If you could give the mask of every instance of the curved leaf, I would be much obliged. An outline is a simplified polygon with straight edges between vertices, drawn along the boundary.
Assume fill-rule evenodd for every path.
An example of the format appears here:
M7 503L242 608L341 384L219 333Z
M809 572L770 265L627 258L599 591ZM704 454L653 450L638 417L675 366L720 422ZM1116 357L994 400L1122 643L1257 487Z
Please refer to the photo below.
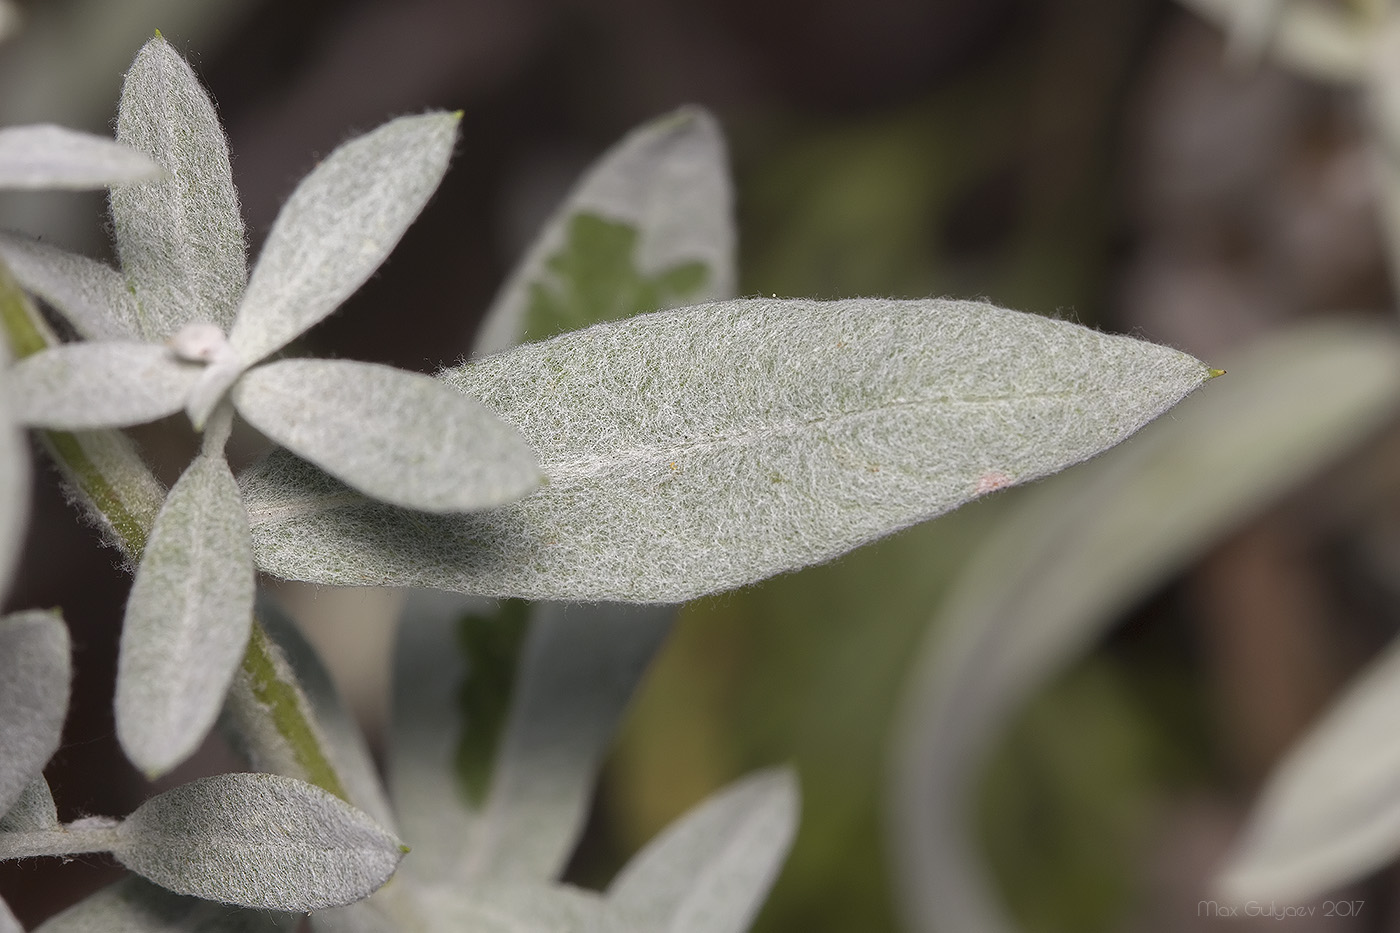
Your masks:
M140 336L138 304L121 274L104 264L16 234L0 232L0 259L6 263L19 283L59 311L81 336L90 339L136 339Z
M119 826L114 854L124 866L171 890L231 904L273 910L301 911L343 905L369 895L390 877L404 853L399 841L359 810L315 786L283 776L258 773L235 773L203 778L158 795L140 806Z
M138 877L129 877L100 890L44 922L34 933L277 933L291 929L298 918L231 907L200 898L178 895Z
M732 297L736 285L733 199L722 132L715 118L700 108L686 107L640 126L602 156L581 179L547 224L495 299L482 324L472 355L485 355L603 321L685 304Z
M380 365L349 361L296 359L266 364L246 372L231 394L239 413L268 437L369 496L407 508L444 512L486 508L516 500L539 484L540 474L533 452L517 432L480 405L427 376Z
M157 179L163 171L144 154L110 139L54 125L43 124L0 128L0 188L41 189L93 189Z
M436 189L446 169L455 140L459 114L431 113L398 118L337 148L298 185L281 210L254 269L229 339L245 363L254 363L285 345L328 315L362 285L390 253Z
M29 455L26 440L17 423L8 391L0 392L0 600L6 595L17 562L28 514L30 490ZM4 342L0 340L0 383L9 379L8 352ZM0 302L6 299L0 294Z
M608 889L607 899L640 927L656 933L740 933L748 929L778 873L794 837L798 823L799 793L795 775L790 770L774 770L749 776L719 792L672 825L632 859Z
M1131 434L1208 378L1203 364L1174 350L973 302L856 300L834 302L742 300L635 317L511 350L441 374L444 380L515 426L538 452L549 483L525 499L492 511L445 517L410 514L362 502L285 458L273 457L244 477L258 563L274 575L317 582L416 585L498 596L587 600L680 601L821 561L1004 486L1034 479L1092 456Z
M0 833L21 832L42 832L55 830L59 828L56 806L47 782L41 774L32 778L6 813L0 816Z
M415 876L445 884L484 878L524 881L552 881L562 871L581 833L603 758L635 688L670 627L673 608L609 605L511 604L494 613L486 603L419 591L408 598L396 657L394 719L390 757L391 787L405 837L416 853L408 868Z
M890 824L909 929L986 933L1013 929L982 870L968 827L971 788L990 744L1018 704L1102 631L1122 609L1158 586L1235 525L1339 455L1394 412L1400 400L1400 341L1391 329L1353 323L1305 327L1262 344L1230 366L1227 377L1125 446L1093 464L1038 485L986 539L945 601L913 670L904 709Z
M117 118L117 140L147 154L167 172L162 181L113 189L109 200L121 266L141 305L140 334L147 339L165 339L190 322L209 321L228 331L247 278L244 229L231 173L227 142L212 104L187 62L159 35L142 46L125 78Z
M203 367L177 360L168 348L152 343L102 341L63 344L26 357L12 366L7 385L16 419L29 425L68 431L135 425L163 418L180 410Z
M249 639L255 586L246 519L237 486L221 454L198 456L170 492L157 518L129 594L120 646L116 694L117 735L130 760L149 775L161 775L193 753L215 721Z
M0 617L0 750L0 815L6 814L40 773L58 747L68 706L71 674L69 635L61 617L56 612L28 611Z

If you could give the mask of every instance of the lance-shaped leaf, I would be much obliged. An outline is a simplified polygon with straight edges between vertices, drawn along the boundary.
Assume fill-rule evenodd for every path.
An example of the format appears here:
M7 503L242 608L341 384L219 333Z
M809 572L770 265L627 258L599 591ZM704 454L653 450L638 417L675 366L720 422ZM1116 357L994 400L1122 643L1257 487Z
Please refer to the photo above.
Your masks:
M95 893L44 922L34 933L280 933L294 927L298 917L259 910L239 909L200 898L177 894L137 877L128 877Z
M164 417L179 411L203 367L178 360L165 345L135 342L98 341L60 345L18 360L8 375L8 386L16 418L29 425L67 431L136 425Z
M195 750L216 719L232 677L248 642L254 598L254 574L242 501L226 462L218 452L199 455L172 489L157 518L131 588L121 637L116 694L117 735L130 760L150 775L158 775L175 766Z
M367 896L390 877L405 851L398 840L362 812L316 786L278 775L238 772L196 780L148 800L119 825L114 855L124 866L173 891L236 905L273 910L299 911L343 905Z
M97 340L136 339L139 335L137 302L121 275L104 264L13 233L0 232L0 255L22 287L53 305L82 337Z
M581 830L601 762L633 691L670 626L672 608L509 603L501 611L441 594L415 593L408 600L396 660L393 740L390 759L391 787L405 837L416 852L409 869L417 876L446 884L479 878L543 881L554 879L566 863Z
M245 363L252 363L277 350L331 313L381 265L436 189L446 169L456 135L459 114L431 113L395 119L337 148L299 184L281 210L256 265L229 339Z
M264 364L244 373L231 394L240 414L271 439L373 498L408 508L444 512L492 507L518 498L537 486L541 477L533 453L517 431L477 403L428 376L379 365L350 361L297 359Z
M6 814L38 775L58 747L67 710L71 676L69 639L66 627L57 612L27 611L0 618L0 750L0 814Z
M1393 647L1349 688L1341 700L1272 774L1235 852L1226 865L1218 887L1232 903L1261 898L1296 904L1366 875L1392 860L1400 847L1400 751L1393 739L1395 711L1400 701L1400 648Z
M456 516L423 516L346 498L344 488L275 455L244 478L258 562L274 575L321 582L419 585L488 595L587 600L680 601L821 561L1003 486L1034 479L1094 455L1131 434L1209 377L1202 363L1169 348L973 302L858 300L828 302L753 299L640 316L517 348L441 374L441 378L518 428L538 453L549 483L529 497L498 509Z
M0 129L0 188L41 189L93 189L155 179L161 176L161 168L144 154L110 139L53 125L30 125Z
M703 109L686 107L641 126L604 154L579 182L553 216L502 289L484 319L474 349L474 355L485 355L603 321L680 305L731 297L735 287L733 200L723 136L716 120Z
M56 806L46 779L40 774L28 783L6 813L0 816L0 833L15 832L41 832L54 830L59 828Z
M786 769L763 772L742 779L715 795L666 829L625 866L608 890L608 900L646 930L664 933L744 933L754 919L786 856L798 827L799 793L796 776Z
M141 305L141 335L148 339L165 339L191 321L209 321L228 331L246 281L246 253L243 224L231 172L226 139L209 98L185 60L159 35L144 44L125 77L117 119L117 140L147 154L167 172L163 181L114 189L109 200L121 266Z
M1276 338L1229 365L1229 376L1120 449L1084 468L1046 482L1030 492L971 559L943 606L916 663L905 704L891 828L908 927L945 933L995 933L1013 929L980 865L969 824L972 789L989 746L1019 703L1095 638L1123 609L1152 591L1239 522L1334 458L1384 421L1400 403L1400 342L1391 330L1353 324L1309 327Z
M27 518L30 491L29 462L27 445L13 411L9 391L0 392L0 599L7 593L16 562ZM5 344L0 341L0 382L9 379L9 358ZM0 286L0 303L9 298ZM4 269L0 268L0 279Z

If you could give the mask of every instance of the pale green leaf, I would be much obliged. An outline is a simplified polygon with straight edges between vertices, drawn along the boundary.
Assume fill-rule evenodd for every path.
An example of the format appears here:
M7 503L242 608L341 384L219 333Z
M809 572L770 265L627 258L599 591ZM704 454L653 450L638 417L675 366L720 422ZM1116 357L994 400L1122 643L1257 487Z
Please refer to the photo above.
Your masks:
M248 641L254 600L254 574L242 501L227 464L219 453L199 455L171 490L156 520L130 591L120 646L116 693L117 734L130 760L150 775L162 774L192 754L213 724Z
M541 881L554 879L564 867L581 831L601 763L632 694L670 626L672 608L609 605L509 604L496 613L485 603L421 592L410 595L396 657L390 784L405 837L416 853L408 868L415 876L443 883L481 878Z
M161 168L144 154L110 139L54 125L43 124L0 128L0 188L39 189L93 189L158 179L162 174Z
M1400 847L1400 748L1394 740L1395 711L1400 705L1400 647L1394 646L1351 685L1344 696L1274 771L1257 804L1236 850L1225 866L1218 887L1231 903L1254 899L1298 903L1368 875L1393 860Z
M189 392L204 367L179 360L163 345L139 342L97 341L59 345L29 356L15 363L8 376L8 389L16 419L29 425L67 431L129 426L155 420L180 411Z
M1238 523L1339 455L1385 420L1400 404L1400 342L1391 330L1352 322L1307 327L1273 338L1230 365L1228 374L1127 445L1089 466L1041 484L1028 493L978 550L941 608L915 667L904 711L891 825L909 929L958 933L994 933L1014 928L998 904L970 836L971 794L991 742L1022 701L1102 632L1121 610L1151 592Z
M13 233L0 232L0 259L7 264L17 281L27 290L41 298L59 311L81 336L90 339L136 339L139 335L137 302L121 275L104 264Z
M281 210L257 262L230 338L242 359L249 364L271 354L327 316L366 281L390 253L436 189L444 173L454 145L459 118L457 114L431 113L398 118L337 148L300 183Z
M1198 361L1171 349L973 302L860 300L830 302L750 299L633 317L521 347L443 373L441 378L515 426L537 452L549 483L527 498L491 511L444 517L412 514L347 498L344 489L283 458L272 457L243 478L259 565L278 576L326 583L418 585L495 596L672 602L735 587L832 557L999 488L1045 476L1117 444L1200 384L1209 373Z
M1359 83L1364 79L1372 58L1373 25L1345 5L1293 0L1275 11L1269 8L1277 0L1183 0L1184 4L1224 28L1236 30L1236 48L1249 53L1252 58L1266 48L1284 63L1314 78L1338 83Z
M109 199L121 267L140 302L140 333L147 339L166 339L188 323L206 320L226 330L231 326L246 280L246 249L237 193L233 185L227 143L212 104L187 62L159 35L142 46L124 80L117 120L117 139L147 154L167 172L160 182L114 188Z
M29 781L16 800L0 818L0 833L15 832L37 832L57 829L59 825L56 806L47 782L41 774Z
M179 895L137 877L128 877L93 894L44 922L34 933L278 933L292 929L299 918L267 911L235 908L200 898Z
M599 322L679 305L732 297L735 287L733 199L722 132L714 118L701 108L686 107L641 126L603 155L579 182L551 219L501 290L484 318L473 355L484 355Z
M751 775L726 788L674 823L630 861L608 889L608 900L646 930L659 933L742 933L749 928L781 867L798 827L799 793L796 777L790 770L774 770Z
M30 490L29 455L26 440L15 418L9 391L0 392L0 600L8 592L10 581L18 558L28 514ZM10 378L8 355L4 342L0 340L0 383Z
M198 779L148 800L119 826L114 854L124 866L173 891L236 905L274 910L298 911L343 905L369 895L390 877L405 851L396 838L362 812L316 786L283 776L260 773L233 773Z
M350 361L297 359L266 364L248 371L235 386L231 396L240 414L271 439L358 490L377 499L408 508L440 512L486 508L512 501L533 490L541 478L535 456L518 432L477 403L428 376L380 365Z
M28 611L0 617L0 750L0 814L7 813L42 770L59 745L68 705L71 675L69 636L62 619L56 612Z

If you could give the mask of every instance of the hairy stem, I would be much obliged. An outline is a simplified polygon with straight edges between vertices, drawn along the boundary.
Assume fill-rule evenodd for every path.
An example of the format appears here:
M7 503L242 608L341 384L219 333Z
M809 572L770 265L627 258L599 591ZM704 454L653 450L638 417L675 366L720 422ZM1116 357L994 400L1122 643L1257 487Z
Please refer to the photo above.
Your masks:
M29 832L7 832L0 835L0 861L14 859L50 856L65 856L113 851L117 846L117 835L118 821L113 820L109 822L72 824L48 830Z

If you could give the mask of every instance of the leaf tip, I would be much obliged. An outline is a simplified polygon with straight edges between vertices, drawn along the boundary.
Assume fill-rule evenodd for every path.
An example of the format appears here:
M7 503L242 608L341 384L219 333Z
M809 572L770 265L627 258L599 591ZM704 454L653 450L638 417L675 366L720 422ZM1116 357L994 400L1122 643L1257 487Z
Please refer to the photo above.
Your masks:
M164 38L160 28L155 28L153 38L156 39L163 40Z
M1210 368L1207 370L1206 381L1210 380L1226 374L1227 371L1223 369Z

